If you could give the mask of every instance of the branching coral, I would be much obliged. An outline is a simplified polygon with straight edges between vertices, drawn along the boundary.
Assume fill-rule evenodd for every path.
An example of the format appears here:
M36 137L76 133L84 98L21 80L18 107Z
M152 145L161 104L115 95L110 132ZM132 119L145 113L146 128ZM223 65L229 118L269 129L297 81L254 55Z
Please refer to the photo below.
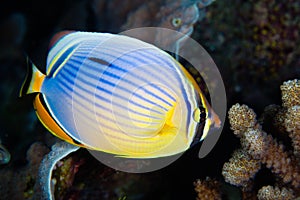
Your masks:
M212 178L207 177L205 181L199 180L199 179L194 182L195 190L197 193L197 200L210 200L212 199L217 200L221 200L220 184L221 183L216 180L210 179Z
M226 182L230 183L237 186L241 186L246 188L248 185L249 180L254 177L257 172L260 168L260 163L257 159L253 159L246 151L242 149L239 149L234 152L232 156L228 162L224 164L222 173L224 177Z
M259 200L285 200L294 199L295 195L294 197L293 191L290 190L286 188L281 188L281 189L277 187L269 186L264 186L258 191L258 195L257 196Z
M294 80L288 81L283 84L280 88L281 88L282 96L282 101L283 109L286 110L286 114L280 113L284 115L284 119L283 123L286 129L286 130L289 134L289 136L292 140L292 144L294 149L294 153L299 159L300 157L300 80Z
M234 151L231 158L223 166L222 174L226 182L241 188L243 195L243 199L249 199L249 194L252 198L257 192L257 196L253 199L267 200L270 199L274 200L279 199L293 199L300 194L300 162L299 158L300 112L300 80L292 80L283 83L281 87L282 95L282 106L268 106L265 110L262 118L259 121L254 111L246 105L235 104L229 110L228 115L230 126L236 136L240 138L241 148ZM274 186L265 186L255 192L256 176L262 168L267 168L273 173L275 181ZM265 132L262 125L267 118L271 118L273 126L277 128L275 136L270 133ZM292 144L284 140L282 141L275 137L278 130L289 136Z
M286 130L289 132L289 136L292 140L292 144L294 149L294 153L300 160L300 107L299 105L291 107L287 111L287 117L284 122L285 124Z
M296 188L300 187L300 169L299 164L295 157L284 150L284 146L276 141L272 136L267 134L263 131L259 125L252 127L248 128L245 132L241 132L239 129L235 129L236 124L231 121L240 117L236 117L240 115L242 117L247 116L252 111L247 106L236 104L232 108L229 112L230 121L235 125L231 128L236 132L240 131L241 142L242 146L254 159L258 159L269 168L276 174L282 178L283 183L291 183L292 186ZM243 112L241 113L239 112L235 112L235 110L239 110L240 107ZM249 121L253 121L252 115L250 115ZM223 169L226 172L227 167L226 163ZM227 175L223 170L223 175L224 175L226 180ZM238 183L234 185L239 185ZM244 128L242 125L242 129ZM251 170L251 168L248 169Z
M290 108L294 106L300 105L300 80L294 79L296 80L292 80L284 82L280 87L282 95L282 106L286 108Z
M224 164L222 173L225 179L225 181L237 186L245 187L245 185L255 174L259 169L260 163L269 168L279 179L280 185L285 185L299 192L300 182L300 169L299 160L295 157L298 155L299 141L299 128L300 114L299 110L300 84L300 80L286 81L281 87L283 104L281 108L275 109L275 112L271 112L276 115L278 113L282 116L277 116L277 123L282 123L288 132L293 142L294 154L292 154L286 150L284 145L273 138L273 136L263 131L261 126L256 119L256 115L252 109L245 105L235 104L229 111L229 122L234 133L236 135L240 138L242 149L235 152L229 162ZM284 189L281 189L282 195L286 193ZM254 169L255 164L249 164L252 162L256 163L257 167ZM266 192L262 192L266 190L261 190L261 195ZM245 163L245 159L246 157L249 161ZM275 194L281 194L279 191Z

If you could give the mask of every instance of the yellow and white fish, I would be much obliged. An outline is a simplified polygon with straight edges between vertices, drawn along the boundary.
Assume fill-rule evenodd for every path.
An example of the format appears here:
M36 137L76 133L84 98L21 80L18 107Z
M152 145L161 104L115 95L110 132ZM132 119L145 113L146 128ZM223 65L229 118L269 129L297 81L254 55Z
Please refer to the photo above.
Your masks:
M194 79L172 56L152 45L131 37L106 33L74 32L66 31L57 34L51 42L52 47L48 53L46 74L41 73L32 62L30 67L31 71L27 76L20 92L20 96L31 93L38 93L33 103L37 116L46 128L56 136L72 144L94 150L102 151L124 157L137 158L153 158L173 155L187 150L191 145L205 139L211 127L219 127L221 122L210 106Z

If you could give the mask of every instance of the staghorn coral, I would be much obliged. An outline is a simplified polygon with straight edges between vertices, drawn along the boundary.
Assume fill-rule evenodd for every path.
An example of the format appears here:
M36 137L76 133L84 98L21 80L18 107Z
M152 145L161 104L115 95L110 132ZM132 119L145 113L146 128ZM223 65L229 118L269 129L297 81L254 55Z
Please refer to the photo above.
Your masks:
M221 183L216 180L215 180L208 177L203 181L199 179L194 182L194 188L197 194L197 200L209 200L213 199L215 200L219 200L223 199L221 197L220 187Z
M300 103L300 81L296 79L294 80L286 81L280 86L282 97L282 107L277 107L272 115L274 118L273 122L274 126L278 128L282 135L287 135L291 138L294 154L299 160L300 156L300 107L299 109Z
M300 187L300 168L297 161L295 157L284 150L284 146L276 141L272 136L267 134L263 131L259 125L255 125L254 127L250 127L244 132L240 132L241 142L242 146L253 158L258 159L276 174L282 178L283 183L291 183L292 186L296 188ZM235 112L241 108L240 112L236 112L236 115L249 116L247 115L253 111L245 105L239 106L241 105L237 104L230 109L229 114L230 123L233 123L234 127L230 127L235 130L236 127L234 121L236 119ZM248 121L257 121L251 117ZM241 111L245 113L243 115ZM226 162L224 166L226 166Z
M290 80L285 82L280 86L282 99L282 106L288 108L290 108L297 105L300 105L300 80L294 79L295 80Z
M243 149L239 149L235 150L230 159L229 162L226 162L223 167L222 174L224 177L225 181L233 185L238 186L247 187L248 185L249 180L254 177L257 172L260 168L261 166L259 160L255 159L254 159Z
M292 140L292 145L294 149L294 154L299 160L300 158L300 107L299 105L291 107L287 111L287 117L284 122L286 129L287 132L289 132L289 136Z
M296 79L284 82L281 86L282 96L282 106L272 105L266 107L260 119L257 121L257 116L254 110L245 105L236 104L232 106L228 112L228 116L230 127L233 132L240 140L241 148L235 150L228 162L224 163L222 172L225 182L229 183L240 188L242 193L242 199L270 199L274 200L281 199L293 199L300 196L300 172L299 149L299 141L300 103L299 99L300 95L300 81ZM269 169L273 175L275 187L269 185L263 187L256 182L258 172L264 168ZM282 137L276 138L271 134L264 131L262 127L262 123L266 127L271 127L275 128L275 135L281 136L277 132L282 132L283 136L289 136L292 142L292 145L286 140L281 141ZM197 180L200 186L207 184L205 180L201 181ZM265 123L271 121L271 124ZM290 151L291 147L294 151Z
M246 194L253 194L253 183L255 184L256 175L259 170L264 167L268 168L273 174L276 180L275 184L281 188L272 186L262 187L258 192L257 198L262 199L291 199L300 194L300 163L298 158L299 154L299 123L300 119L299 98L299 80L285 81L281 86L282 96L282 107L275 105L267 106L262 117L258 122L255 112L246 105L234 104L228 112L229 123L235 135L240 138L241 149L235 150L230 160L223 165L222 174L226 182L236 186L241 187L243 194L243 199L247 199ZM289 151L289 143L285 141L280 141L264 131L259 123L263 123L270 118L277 129L287 133L292 141L293 152Z
M258 192L257 196L259 200L290 200L295 198L294 194L293 193L290 189L285 188L281 188L281 189L277 187L269 186L263 186Z
M299 159L300 157L300 80L294 79L296 80L292 80L282 83L284 84L280 87L282 94L282 103L283 109L287 109L286 113L283 117L285 119L281 121L284 126L289 134L289 136L292 140L292 144L294 149L294 153ZM283 115L282 113L281 111L281 115Z
M288 109L287 112L286 117L284 122L286 129L289 133L295 133L291 136L289 137L293 138L293 136L295 136L299 135L300 125L300 106L298 105L294 106Z
M247 108L249 107L245 105L240 106L240 104L235 104L237 105L232 106L228 113L229 122L231 126L231 129L235 132L233 133L239 137L241 136L241 134L249 128L254 127L256 123L256 116L255 112L251 109Z

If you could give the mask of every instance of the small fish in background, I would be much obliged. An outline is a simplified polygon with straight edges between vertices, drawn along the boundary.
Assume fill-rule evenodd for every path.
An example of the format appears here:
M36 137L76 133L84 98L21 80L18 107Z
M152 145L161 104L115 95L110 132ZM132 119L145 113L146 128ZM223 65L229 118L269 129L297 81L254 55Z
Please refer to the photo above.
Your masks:
M155 7L153 3L149 3L148 7L146 6L142 7L128 16L127 21L122 27L121 30L127 30L140 27L147 26L159 27L174 30L189 36L193 33L194 25L199 19L200 15L202 19L205 14L204 8L209 5L214 1L212 0L183 0L179 1L169 0L163 1L156 1L157 10L153 9ZM180 38L173 34L171 35L161 35L161 33L157 34L159 40L163 37L163 41L158 41L164 46L174 50L176 52L178 52L180 47L180 43L184 42L184 38ZM158 42L150 41L154 37L151 35L147 37L147 33L141 33L143 39L152 44Z
M50 43L51 47L48 55L46 74L41 73L34 64L29 61L31 71L29 72L20 92L20 96L32 93L37 93L34 104L37 116L45 127L56 136L72 144L90 149L97 150L123 157L134 158L154 158L168 156L180 153L186 150L192 145L204 139L212 127L220 127L220 120L211 108L192 76L171 56L153 45L131 37L106 33L77 32L65 31L55 35Z
M106 1L98 0L94 0L91 5L91 9L94 15L93 19L95 23L95 30L103 30L115 33L117 33L128 30L141 27L155 27L166 28L180 32L189 36L193 33L193 25L205 15L205 8L213 2L213 0L155 0L151 1L135 0L112 0ZM175 35L170 35L166 37L163 37L164 46L168 46L174 49L180 47L178 43L183 42L182 38L172 37ZM141 34L143 41L146 41L154 45L156 41L152 41L153 35L147 36L147 32Z

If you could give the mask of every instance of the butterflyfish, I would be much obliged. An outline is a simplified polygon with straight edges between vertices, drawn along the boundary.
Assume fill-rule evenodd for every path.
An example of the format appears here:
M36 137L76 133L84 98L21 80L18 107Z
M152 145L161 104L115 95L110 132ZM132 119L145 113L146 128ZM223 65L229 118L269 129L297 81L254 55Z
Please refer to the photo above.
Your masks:
M153 158L169 156L184 152L192 145L204 139L212 127L219 127L221 123L217 115L212 109L196 82L186 69L175 59L169 54L153 45L128 36L105 33L65 31L55 35L50 43L51 45L47 58L46 73L43 73L29 60L30 70L20 92L20 96L31 93L35 93L34 106L37 116L43 125L54 135L74 145L113 154L120 157L137 158Z

